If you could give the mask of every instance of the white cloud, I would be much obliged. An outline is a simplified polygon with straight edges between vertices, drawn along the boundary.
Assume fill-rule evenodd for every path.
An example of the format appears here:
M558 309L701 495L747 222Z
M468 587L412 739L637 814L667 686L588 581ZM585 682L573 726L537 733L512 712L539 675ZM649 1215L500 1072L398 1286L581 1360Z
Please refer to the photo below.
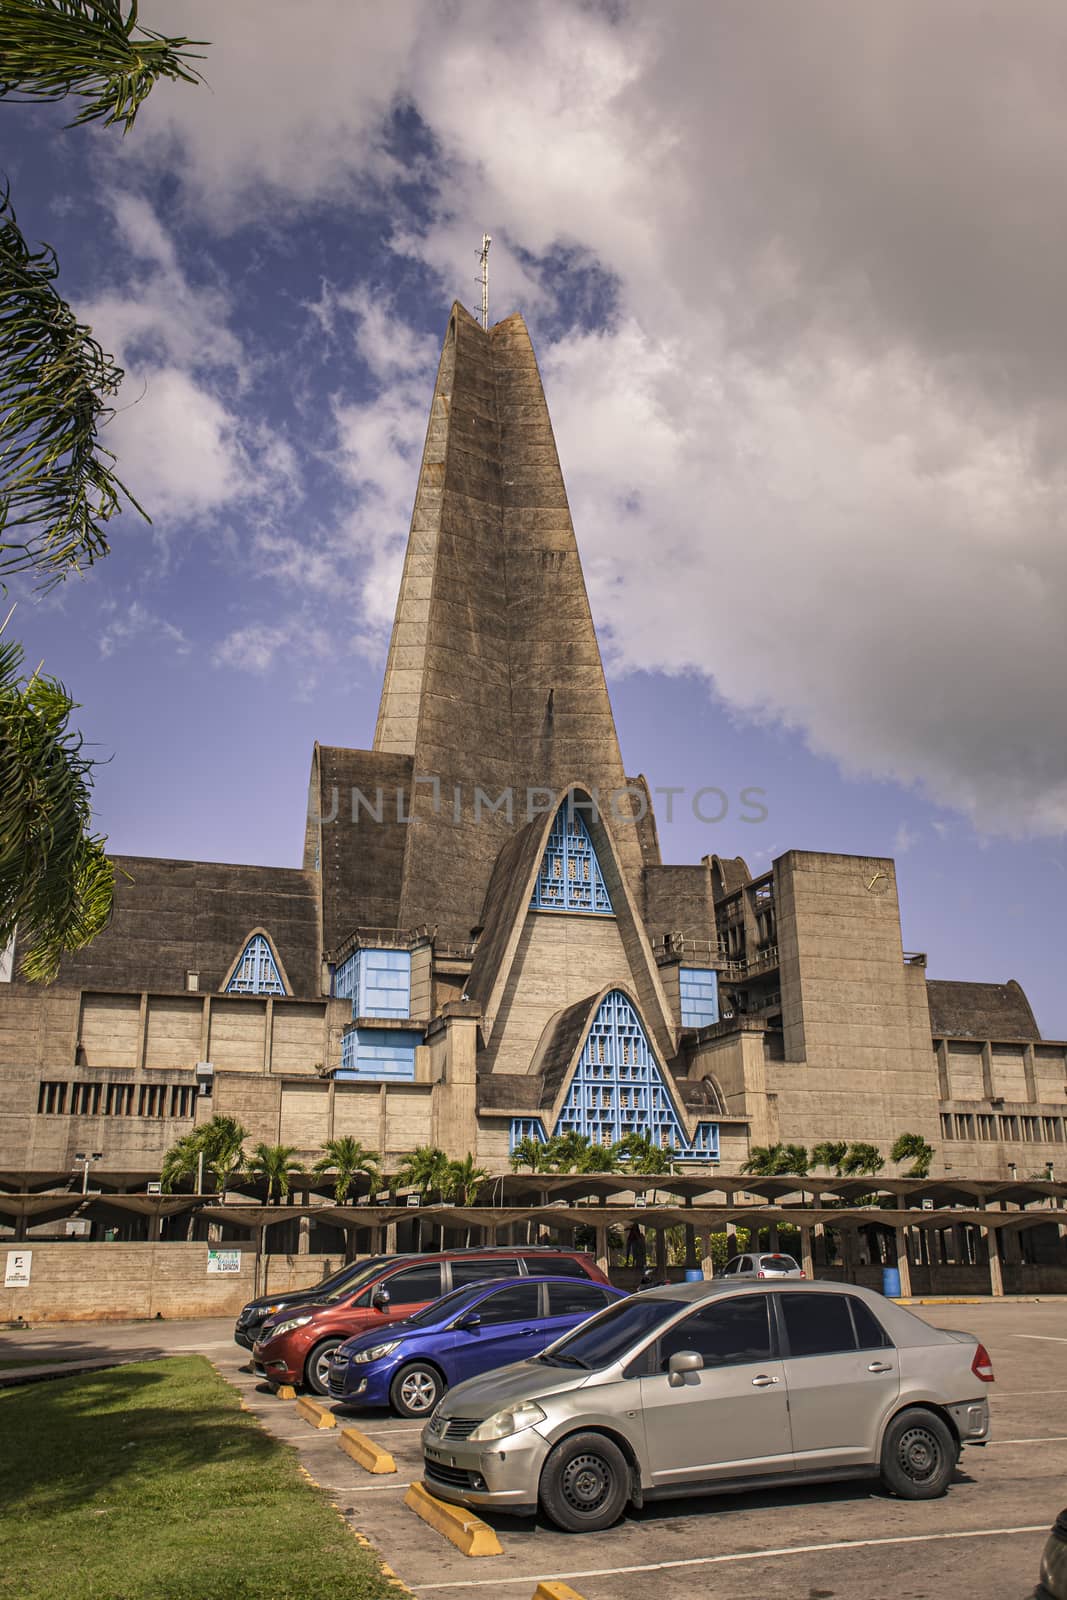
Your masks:
M116 650L136 639L149 635L158 643L162 641L171 644L178 655L187 655L193 646L180 628L146 608L142 602L134 600L121 610L114 602L105 607L111 618L101 630L98 647L100 655L105 658L112 656Z
M256 622L233 629L218 645L213 656L214 665L234 668L256 674L266 674L280 660L290 669L297 665L321 661L329 657L331 650L329 636L303 611L278 623Z
M598 8L576 3L399 4L373 14L337 0L221 7L194 0L181 25L214 40L206 69L213 91L160 86L122 160L178 151L189 203L236 221L289 202L364 200L395 176L383 131L394 106L414 104L433 148L412 161L423 197L414 216L398 202L393 248L438 273L443 297L474 298L475 246L484 225L493 233L493 308L531 313L594 601L618 666L701 672L739 713L796 727L847 770L912 782L987 828L1025 833L1067 828L1067 543L1064 539L1067 328L1061 305L1067 221L1059 201L1067 116L1058 76L1067 39L1067 13L1033 2L974 21L964 0L901 0L889 16L834 0L802 6ZM336 405L341 460L357 501L347 525L323 541L327 561L348 549L369 558L362 599L371 631L389 618L429 395L423 347L364 287L318 305L322 326L356 312L359 352L383 388L373 405ZM616 298L605 330L544 340L536 318L567 311L584 267L612 276ZM123 225L161 283L175 271L148 217L131 211ZM148 337L129 310L125 337ZM161 3L145 20L165 26ZM309 557L308 584L324 581Z
M907 854L918 841L920 836L903 821L898 826L894 835L893 852L895 856Z

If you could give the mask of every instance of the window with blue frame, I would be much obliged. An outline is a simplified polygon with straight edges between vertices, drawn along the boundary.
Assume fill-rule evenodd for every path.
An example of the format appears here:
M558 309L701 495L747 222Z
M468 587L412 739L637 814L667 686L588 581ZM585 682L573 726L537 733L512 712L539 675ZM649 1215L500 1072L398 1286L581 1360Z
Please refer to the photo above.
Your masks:
M357 1080L411 1082L415 1077L415 1049L422 1039L421 1032L388 1029L356 1028L350 1030L343 1036L341 1066L333 1075L338 1080Z
M375 1017L405 1019L410 1016L411 953L407 950L362 948L357 950L338 966L334 974L333 990L335 997L352 999L352 1017Z
M286 991L268 941L263 935L257 934L248 941L237 966L226 987L225 993L285 995Z
M644 1134L661 1147L671 1147L681 1159L718 1159L718 1125L701 1122L691 1145L663 1072L657 1062L635 1008L621 991L615 990L605 996L594 1019L554 1130L558 1133L578 1132L597 1144L609 1146L631 1133Z
M509 1136L509 1153L513 1154L518 1145L526 1139L531 1139L538 1143L543 1144L547 1142L543 1124L540 1118L513 1118L510 1125Z
M716 971L681 967L679 974L681 1006L681 1022L683 1027L700 1028L719 1021L717 975Z
M532 909L590 913L612 915L613 908L587 826L579 811L566 800L558 810L548 839L531 902Z

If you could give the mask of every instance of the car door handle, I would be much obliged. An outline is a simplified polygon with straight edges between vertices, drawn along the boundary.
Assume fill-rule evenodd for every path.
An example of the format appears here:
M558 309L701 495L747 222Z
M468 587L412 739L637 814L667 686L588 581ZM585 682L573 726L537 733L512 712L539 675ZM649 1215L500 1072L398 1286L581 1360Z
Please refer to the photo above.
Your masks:
M872 1373L881 1374L887 1373L894 1370L891 1364L879 1362L873 1362L868 1365L868 1371Z
M758 1375L751 1380L752 1386L759 1387L768 1387L777 1384L779 1381L778 1377L766 1375Z
M520 1336L533 1336L538 1330L531 1328L527 1328L520 1331Z

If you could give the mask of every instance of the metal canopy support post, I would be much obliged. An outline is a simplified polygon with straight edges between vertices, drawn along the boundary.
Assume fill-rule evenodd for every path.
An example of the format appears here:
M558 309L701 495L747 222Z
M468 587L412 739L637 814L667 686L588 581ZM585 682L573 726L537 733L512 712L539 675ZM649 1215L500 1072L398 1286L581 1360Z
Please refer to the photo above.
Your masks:
M1003 1297L1004 1292L1002 1268L997 1231L992 1228L985 1228L987 1247L991 1288L991 1292L994 1297Z

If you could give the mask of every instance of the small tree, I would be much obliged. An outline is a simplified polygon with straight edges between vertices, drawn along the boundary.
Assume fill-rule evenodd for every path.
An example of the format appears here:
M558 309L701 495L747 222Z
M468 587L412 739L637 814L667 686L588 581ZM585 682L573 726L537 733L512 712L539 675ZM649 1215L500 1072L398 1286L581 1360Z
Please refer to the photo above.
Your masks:
M380 1158L375 1152L367 1150L360 1141L348 1134L326 1142L324 1149L325 1153L314 1165L313 1172L320 1174L332 1171L336 1173L334 1192L335 1201L340 1205L346 1202L355 1178L360 1174L366 1175L372 1188L380 1184L381 1172Z
M769 1147L755 1146L751 1147L748 1160L741 1167L741 1172L761 1176L807 1175L810 1163L806 1148L796 1145L779 1143Z
M614 1154L621 1170L655 1176L672 1172L676 1164L676 1151L671 1147L664 1147L657 1144L646 1134L628 1133L614 1147Z
M463 1160L453 1160L447 1164L442 1185L442 1197L456 1205L471 1206L475 1204L481 1187L491 1178L488 1170L476 1165L472 1154L468 1153Z
M833 1172L835 1176L841 1176L842 1164L846 1158L848 1147L845 1141L819 1142L811 1151L811 1168L820 1167Z
M548 1143L547 1149L552 1171L563 1174L579 1169L581 1161L590 1147L590 1140L585 1136L573 1131L555 1135Z
M523 1167L528 1167L532 1173L552 1171L552 1158L548 1144L541 1140L527 1136L518 1141L510 1157L510 1165L513 1171L519 1172Z
M440 1191L445 1187L449 1162L445 1152L438 1147L428 1146L418 1146L404 1159L396 1175L397 1187L414 1188L423 1196L432 1191Z
M161 1171L161 1184L168 1193L175 1183L186 1177L196 1177L201 1166L215 1178L217 1191L224 1194L229 1180L244 1164L243 1141L248 1137L247 1130L233 1117L217 1113L209 1122L178 1139L165 1155Z
M877 1173L884 1167L884 1159L876 1146L868 1143L855 1142L850 1144L847 1154L841 1164L841 1170L844 1175L872 1175Z
M608 1146L590 1143L588 1147L579 1157L578 1166L579 1173L588 1174L617 1172L619 1168L618 1148L616 1145Z
M281 1202L287 1200L290 1192L292 1176L306 1171L303 1164L295 1159L296 1147L282 1144L269 1145L262 1142L256 1145L247 1164L249 1173L266 1179L266 1191L264 1204L269 1204L276 1190Z
M904 1177L924 1178L928 1176L931 1163L935 1153L934 1149L921 1135L913 1133L902 1133L895 1141L890 1152L890 1160L895 1163L910 1161L912 1165Z

